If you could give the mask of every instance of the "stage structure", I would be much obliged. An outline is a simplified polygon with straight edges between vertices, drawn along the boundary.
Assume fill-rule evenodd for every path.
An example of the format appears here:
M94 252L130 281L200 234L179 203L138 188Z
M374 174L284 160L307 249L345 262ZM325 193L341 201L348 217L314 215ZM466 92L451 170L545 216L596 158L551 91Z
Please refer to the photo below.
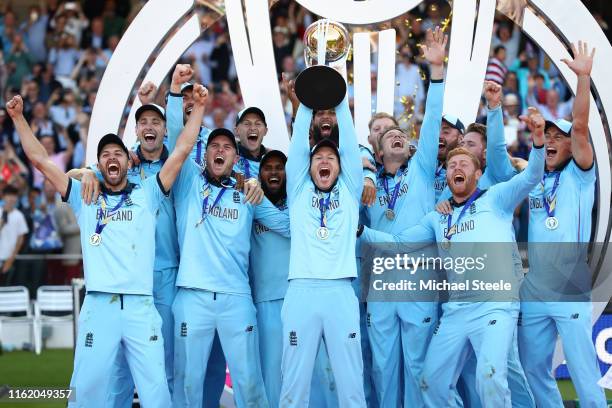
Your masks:
M87 156L88 165L95 162L95 148L100 137L109 132L119 132L126 104L141 84L147 80L159 85L172 69L179 58L198 37L219 18L226 18L242 94L246 105L256 105L265 112L269 129L265 145L287 151L288 137L275 68L269 10L277 0L150 0L143 7L122 38L108 65L100 86L91 118ZM611 225L610 218L611 190L610 135L607 123L607 113L612 113L612 88L609 84L609 68L612 64L612 48L595 20L579 0L453 0L452 5L452 21L446 90L444 102L445 111L451 111L465 123L471 123L476 116L489 53L495 10L499 11L513 20L527 36L540 46L556 66L574 93L577 81L572 71L561 63L561 59L570 57L568 43L582 40L597 49L592 75L592 98L589 124L596 155L598 176L598 193L595 241L606 244L597 247L591 257L591 263L597 272L612 269L612 253L607 251ZM393 112L395 93L395 30L391 29L375 32L366 32L363 26L388 21L418 6L421 0L294 0L319 16L339 22L347 26L352 36L354 68L355 124L362 143L366 144L367 124L372 112ZM608 299L612 291L611 273L598 273L593 299ZM371 44L377 42L378 56L377 99L374 108L371 102ZM132 106L123 137L128 146L134 142L134 114L140 103L136 100ZM601 315L607 302L594 303L593 322ZM558 343L556 358L557 364L563 361ZM596 99L604 114L598 113Z

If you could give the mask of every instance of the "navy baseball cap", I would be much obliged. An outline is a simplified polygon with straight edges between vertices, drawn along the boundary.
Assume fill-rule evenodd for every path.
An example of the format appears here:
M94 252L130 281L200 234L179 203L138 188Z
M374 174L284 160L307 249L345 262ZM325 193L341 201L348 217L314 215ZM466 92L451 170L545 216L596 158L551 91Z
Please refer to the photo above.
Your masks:
M165 115L165 109L162 107L156 104L150 103L152 104L147 104L143 105L136 110L135 117L136 121L138 121L140 117L144 112L149 111L153 111L159 114L164 121L166 120Z
M312 159L313 155L319 150L324 147L329 147L333 149L335 154L338 158L338 160L340 160L340 156L338 148L338 146L334 141L329 138L324 138L326 139L323 139L318 143L311 149L310 158Z
M105 146L110 144L114 144L119 145L124 152L129 156L129 153L127 148L120 137L112 133L108 133L100 139L97 149L97 157L99 158L101 153Z
M215 138L219 137L224 136L230 139L237 152L238 148L236 140L234 134L229 129L223 128L217 128L212 131L208 136L207 145L211 143Z
M251 113L255 114L260 117L266 127L267 127L266 119L265 116L264 112L260 109L256 107L248 107L239 112L236 118L236 126L240 123L247 114Z
M545 124L545 131L552 127L559 129L559 131L565 135L565 136L570 137L571 133L572 123L564 119L559 119L555 121L546 121Z
M274 157L280 158L283 163L287 163L287 157L282 151L278 150L271 150L267 152L266 152L264 156L262 158L260 162L260 167L261 167L270 159Z
M458 117L449 114L445 114L442 116L442 120L449 124L452 127L458 130L461 134L465 134L465 127Z
M193 84L189 82L188 82L181 84L181 93L185 91L186 90L193 89Z

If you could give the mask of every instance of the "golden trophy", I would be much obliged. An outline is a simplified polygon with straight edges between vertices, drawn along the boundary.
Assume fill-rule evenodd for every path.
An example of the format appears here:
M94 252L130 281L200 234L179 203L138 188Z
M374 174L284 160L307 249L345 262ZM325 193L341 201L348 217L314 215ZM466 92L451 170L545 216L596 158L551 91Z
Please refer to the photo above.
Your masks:
M295 91L298 98L305 106L315 110L323 110L335 108L343 99L346 93L346 62L350 49L349 33L342 24L327 19L323 19L315 22L306 29L304 36L304 55L307 68L298 75L295 82Z

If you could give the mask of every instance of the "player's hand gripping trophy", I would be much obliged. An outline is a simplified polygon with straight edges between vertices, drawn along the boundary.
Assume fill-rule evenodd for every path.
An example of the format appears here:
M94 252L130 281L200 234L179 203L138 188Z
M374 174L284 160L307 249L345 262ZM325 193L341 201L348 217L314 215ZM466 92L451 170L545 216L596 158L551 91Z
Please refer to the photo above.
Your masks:
M295 91L298 98L304 105L315 110L326 110L336 107L342 100L346 93L346 62L350 48L349 34L345 27L339 23L327 19L323 19L315 22L307 28L304 35L305 55L305 60L307 68L300 73L295 82Z

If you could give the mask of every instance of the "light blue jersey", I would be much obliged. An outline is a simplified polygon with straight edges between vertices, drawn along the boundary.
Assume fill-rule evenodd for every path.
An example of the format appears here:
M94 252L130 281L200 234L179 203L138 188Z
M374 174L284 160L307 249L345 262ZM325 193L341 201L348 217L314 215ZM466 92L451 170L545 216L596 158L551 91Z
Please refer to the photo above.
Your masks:
M65 199L74 210L81 232L81 242L83 254L87 291L130 294L152 295L155 252L155 233L157 213L166 196L158 176L148 178L137 185L131 184L123 191L118 193L107 191L103 188L102 193L95 204L85 205L81 197L81 182L70 179ZM96 229L103 204L106 208L105 215L109 220L100 234L100 245L90 245L90 240ZM111 212L125 195L126 200L115 212Z
M397 173L393 175L387 173L382 168L377 179L377 192L375 204L367 209L371 227L376 230L392 233L397 233L417 224L423 216L434 209L434 179L439 136L442 118L442 111L444 88L444 82L432 82L429 88L426 108L417 151ZM395 216L391 219L387 218L386 213L394 203L393 210ZM396 201L392 204L394 193L398 189Z
M435 173L434 180L435 202L439 202L441 198L443 192L447 186L446 177L446 168L444 162L438 162Z
M233 294L250 294L247 272L248 268L251 230L254 218L273 230L288 236L289 232L288 218L286 213L280 211L266 199L258 207L244 202L244 195L231 186L225 188L210 182L197 164L191 161L184 164L174 186L174 190L177 213L182 213L186 224L178 229L183 231L183 236L179 233L179 239L181 243L181 260L176 285L180 287L186 287ZM202 219L204 195L208 194L206 217Z
M368 161L374 168L377 168L377 164L374 158L373 154L367 147L360 144L359 147L362 160L364 159ZM376 183L376 173L369 169L365 168L363 170L364 174L364 178L369 178L372 182Z
M527 169L506 182L497 184L488 190L482 192L475 200L464 214L456 228L457 232L451 238L452 243L511 243L515 242L514 232L512 226L513 212L516 207L541 180L544 166L544 148L532 148ZM444 241L448 228L448 216L432 211L425 216L417 225L395 235L387 234L365 228L362 237L368 242L440 242ZM516 279L513 263L511 260L507 269L509 273L504 278L509 282ZM455 204L451 219L456 221L463 209L463 204ZM457 278L464 279L465 275L449 272L448 277L450 281ZM508 245L505 249L508 254L508 259L512 259L512 245ZM444 249L439 249L440 255L443 256ZM479 299L484 299L483 295L479 295Z
M234 167L234 172L240 173L244 175L246 179L253 178L257 179L259 174L260 162L262 158L266 151L266 149L262 144L260 147L260 153L258 157L253 157L242 145L238 144L238 153L240 157L238 161Z
M355 259L356 231L359 215L359 203L363 187L363 170L355 130L346 98L336 110L340 136L339 149L341 160L341 169L337 182L330 193L319 193L310 176L310 152L308 139L312 110L300 104L294 124L294 129L286 167L288 203L291 222L291 235L292 239L289 274L289 279L305 278L324 279L356 278L356 263ZM329 236L325 241L317 238L317 231L321 226L320 199L329 199L329 208L326 213Z
M482 175L478 182L478 189L485 190L498 183L507 181L518 173L511 163L507 152L505 140L502 108L500 106L494 109L487 109L487 132L486 155L486 166ZM452 195L448 186L445 186L443 190L437 197L437 202L450 199Z
M255 221L251 234L251 249L249 255L249 277L251 282L252 294L254 303L275 300L284 298L288 287L288 280L287 280L291 239L273 231L257 221ZM286 204L286 198L276 205L279 210L288 214L288 208Z
M155 241L156 242L154 270L159 271L170 268L178 268L179 262L179 252L176 228L176 217L171 198L167 198L162 201L157 217ZM164 148L160 160L152 162L145 159L138 148L136 152L140 160L140 164L129 169L127 175L130 183L138 184L152 176L157 174L161 169L168 156L168 150Z

